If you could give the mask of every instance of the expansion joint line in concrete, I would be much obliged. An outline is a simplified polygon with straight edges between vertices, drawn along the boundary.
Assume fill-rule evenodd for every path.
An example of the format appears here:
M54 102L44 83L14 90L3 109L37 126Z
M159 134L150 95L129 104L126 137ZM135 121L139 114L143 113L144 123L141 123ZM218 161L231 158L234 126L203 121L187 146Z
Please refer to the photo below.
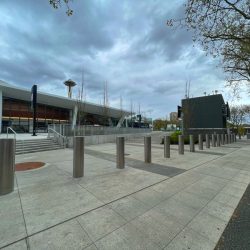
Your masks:
M110 204L114 202L127 197L138 192L148 188L155 185L159 184L164 181L168 180L170 178L167 178L160 181L143 188L129 194L121 197L117 199L116 199L104 204L97 207L89 210L83 213L77 215L65 220L55 224L55 225L48 227L45 229L38 231L34 233L28 234L27 232L27 236L19 239L1 247L0 249L1 249L8 246L13 245L13 244L18 242L22 240L27 240L28 238L38 234L55 227L61 225L66 222L70 221L79 217L86 214L96 210ZM81 186L81 188L83 188L87 190L88 192L92 194L92 193L88 191L89 190ZM79 183L78 185L80 185Z
M19 198L21 208L23 220L24 220L25 230L27 236L28 236L28 232L25 218L23 208L21 197L19 187L17 177L15 173L16 184L17 186L17 190ZM29 243L27 237L25 237L26 245L28 250L30 249Z
M176 234L174 238L170 240L170 242L164 247L167 247L181 232L196 218L209 203L215 199L215 198L218 194L217 192L206 204L199 209L193 218L189 220L182 230L178 233ZM202 237L207 239L208 240L209 240L208 237L204 237L206 236L199 234L201 233L196 231L196 230L192 230ZM223 187L219 190L222 190L227 184L226 182L224 186L223 184ZM213 215L209 215L216 218L218 218ZM215 243L216 245L216 242Z
M239 148L225 155L216 157L217 158L212 159L197 165L192 168L191 168L185 171L187 172L199 167L207 164L217 160L220 158L226 157L227 156L235 152L240 149L242 148ZM212 176L214 175L205 174L204 175ZM229 179L224 178L224 179L228 180ZM223 177L218 177L221 178L223 179ZM214 177L216 177L215 175Z

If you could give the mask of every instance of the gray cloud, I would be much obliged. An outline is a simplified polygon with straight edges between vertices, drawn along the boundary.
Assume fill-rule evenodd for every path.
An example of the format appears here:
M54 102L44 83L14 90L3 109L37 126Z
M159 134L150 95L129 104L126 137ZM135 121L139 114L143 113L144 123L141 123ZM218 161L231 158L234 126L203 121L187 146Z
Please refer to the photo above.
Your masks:
M198 46L193 47L192 40L192 34L184 30L171 30L166 25L166 20L173 17L178 18L182 16L184 9L182 0L176 1L165 1L159 0L137 1L132 0L122 1L112 0L102 1L98 0L72 1L72 7L75 13L70 17L66 16L64 7L55 11L49 4L47 0L42 1L24 0L0 0L0 34L0 79L20 86L29 87L36 82L41 90L66 95L66 92L62 84L66 79L71 78L80 84L83 67L87 98L87 100L98 103L102 101L104 80L108 82L110 104L119 107L119 100L122 95L124 108L130 109L131 100L137 110L140 102L141 110L145 111L152 110L152 114L155 118L163 116L176 109L177 105L184 96L186 80L191 80L192 94L197 95L223 87L224 80L222 72L214 66L217 62L205 56Z

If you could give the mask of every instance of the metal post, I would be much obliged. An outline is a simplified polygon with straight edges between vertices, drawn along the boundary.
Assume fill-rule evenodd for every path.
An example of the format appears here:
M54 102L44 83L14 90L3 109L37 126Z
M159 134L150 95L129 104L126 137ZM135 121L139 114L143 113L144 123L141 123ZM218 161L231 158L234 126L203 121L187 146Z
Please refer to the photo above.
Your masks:
M84 175L84 137L79 136L75 136L73 140L74 140L73 151L73 177L76 178L83 177Z
M144 139L144 155L145 163L151 163L151 136L145 136Z
M206 134L205 138L206 136L206 148L210 148L210 139L209 134Z
M164 158L170 158L170 136L164 136Z
M116 136L116 158L117 168L122 169L124 168L125 164L125 156L124 137L122 137L118 136L117 138Z
M225 134L225 144L228 144L228 134Z
M231 141L231 134L228 134L228 142L230 145Z
M192 135L189 136L190 146L190 152L195 152L194 138L194 136Z
M234 134L235 138L235 143L237 140L237 138L236 134Z
M0 139L0 195L4 195L9 193L13 191L14 189L14 182L15 162L15 139Z
M212 134L212 147L216 147L215 134Z
M224 145L225 144L224 139L224 134L221 134L221 145Z
M217 147L220 147L220 134L217 134L217 140L216 138L217 143Z
M203 150L203 138L202 134L199 134L198 137L199 146L199 150Z
M179 135L178 138L178 150L179 154L184 154L184 136L183 135Z

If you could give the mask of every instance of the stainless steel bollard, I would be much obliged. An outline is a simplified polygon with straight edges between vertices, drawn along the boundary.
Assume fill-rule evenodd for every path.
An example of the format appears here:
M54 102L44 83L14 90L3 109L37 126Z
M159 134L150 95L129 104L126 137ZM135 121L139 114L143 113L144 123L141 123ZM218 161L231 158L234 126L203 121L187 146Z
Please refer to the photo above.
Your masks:
M199 146L199 150L203 150L203 138L202 134L199 134L198 136Z
M205 138L206 136L206 148L210 148L210 139L209 134L206 134Z
M224 139L224 134L221 134L221 145L224 145L225 144Z
M231 134L228 134L228 142L230 145L231 141Z
M14 183L15 163L15 139L0 139L0 195L4 195L9 193L13 191L14 189Z
M220 134L217 134L216 138L217 146L218 147L220 147Z
M170 136L164 136L164 158L170 158Z
M145 163L151 163L151 137L149 136L145 136L144 139L144 155Z
M76 178L83 177L84 175L84 137L80 136L76 136L75 138L74 136L73 154L73 177Z
M228 134L225 134L225 144L228 144Z
M215 134L212 134L212 147L216 147L216 145Z
M179 154L184 154L184 136L183 135L179 135L178 138L178 150Z
M122 169L124 168L125 164L125 156L124 137L116 137L116 158L117 168Z
M192 135L189 136L190 148L190 152L195 152L194 138L194 136Z

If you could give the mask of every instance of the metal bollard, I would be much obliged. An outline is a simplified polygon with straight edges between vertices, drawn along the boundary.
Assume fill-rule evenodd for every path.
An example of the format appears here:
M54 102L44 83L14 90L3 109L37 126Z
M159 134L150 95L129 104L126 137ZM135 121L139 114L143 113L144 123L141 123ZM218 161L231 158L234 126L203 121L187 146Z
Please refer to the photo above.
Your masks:
M145 136L144 139L144 155L145 163L151 163L151 137L149 136Z
M192 135L189 136L190 146L190 152L195 152L194 138L194 136Z
M216 145L215 134L212 134L212 147L216 147Z
M170 158L170 136L164 136L164 158Z
M224 139L224 134L221 134L221 145L224 145L225 144Z
M237 138L236 134L234 134L235 138L235 142L237 142Z
M231 141L231 134L228 134L228 142L230 145Z
M225 144L228 144L228 134L225 134Z
M124 168L125 164L125 149L124 144L125 138L123 137L116 137L116 158L117 168L122 169Z
M217 134L216 138L217 137L216 139L217 145L217 147L220 147L220 134Z
M178 150L179 154L184 154L184 136L183 135L179 135L178 138Z
M4 195L13 192L14 188L14 183L15 163L15 139L0 139L0 195Z
M75 138L74 136L73 154L73 177L76 178L83 177L84 175L84 137L80 136L76 136Z
M208 134L206 134L205 138L206 136L206 148L210 148L210 138Z
M198 136L199 146L199 150L203 150L203 138L202 134L199 134Z

